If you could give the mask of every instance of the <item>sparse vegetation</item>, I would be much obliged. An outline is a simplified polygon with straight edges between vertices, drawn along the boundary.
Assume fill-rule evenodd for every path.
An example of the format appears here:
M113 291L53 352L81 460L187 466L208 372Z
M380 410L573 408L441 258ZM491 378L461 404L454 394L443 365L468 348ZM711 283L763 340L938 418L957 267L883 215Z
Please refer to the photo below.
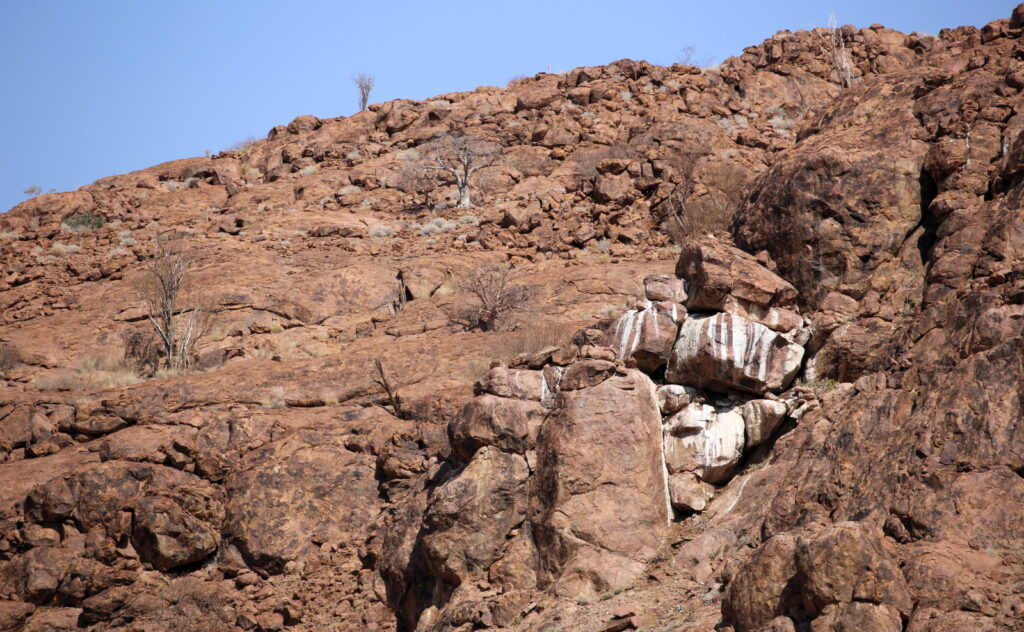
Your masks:
M684 201L684 189L681 185L664 203L662 211L665 217L664 226L666 230L676 243L682 243L706 234L728 230L733 214L733 208L727 199L713 198L699 206L695 205L688 209Z
M470 329L478 329L482 331L494 331L500 327L509 314L521 308L533 294L527 287L510 284L510 270L505 267L486 267L471 273L458 287L472 296L472 304L455 319Z
M404 413L400 395L397 389L392 386L379 359L375 359L374 363L377 375L374 379L375 383L380 386L384 393L395 417L402 418Z
M828 27L823 31L817 31L821 40L822 51L828 54L834 70L841 85L845 88L849 88L854 82L852 67L845 45L845 38L841 28L837 24L834 14L829 17Z
M449 177L448 183L456 185L458 192L457 208L468 208L473 206L471 194L474 177L479 170L492 164L500 154L500 147L496 144L463 132L448 132L432 141L433 162L425 166L426 170L434 171Z
M692 66L700 68L705 68L711 65L713 58L709 55L702 55L694 45L683 45L680 49L676 56L677 61L683 65Z
M77 233L100 228L107 223L107 219L101 215L89 212L86 212L73 215L65 219L62 224L62 229L68 232L73 232Z
M377 224L368 229L368 236L374 238L389 237L395 235L395 229L389 225L383 224Z
M164 366L177 371L187 371L194 365L194 349L207 324L207 311L201 304L199 299L190 289L188 279L193 263L192 258L180 253L170 253L164 251L148 262L138 283L139 296L145 307L146 316L159 340L162 347Z
M353 83L355 84L359 93L359 101L360 111L366 110L371 92L375 84L375 78L371 75L363 73L357 73L352 78Z
M285 394L283 387L277 386L271 388L267 398L261 401L261 407L269 409L278 409L286 407Z
M42 189L37 185L32 185L24 190L23 193L31 197L34 197L42 193Z

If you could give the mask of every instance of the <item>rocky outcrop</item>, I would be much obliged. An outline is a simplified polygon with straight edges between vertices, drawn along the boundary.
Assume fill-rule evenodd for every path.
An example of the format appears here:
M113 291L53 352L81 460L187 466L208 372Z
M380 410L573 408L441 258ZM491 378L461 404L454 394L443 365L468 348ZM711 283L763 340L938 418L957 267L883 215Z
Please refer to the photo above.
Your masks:
M530 516L539 553L540 582L553 585L555 592L571 597L592 598L607 591L627 587L643 572L644 564L654 558L662 547L668 523L667 491L661 446L660 420L652 381L639 371L628 371L586 388L560 392L558 406L541 427L535 478L531 485Z
M104 179L77 192L38 196L0 218L0 628L28 630L246 630L528 630L707 629L771 631L1017 629L1023 614L1021 321L1022 75L1022 8L1009 19L928 36L841 27L852 74L846 87L816 32L783 32L712 70L622 61L419 102L398 100L343 119L298 118L248 147ZM195 286L210 294L211 324L196 355L203 372L176 376L122 371L121 339L148 329L135 284L156 243L192 254ZM416 177L437 135L461 128L501 148L495 163L480 171L474 210L450 208L457 191ZM525 288L496 331L469 331L463 315L484 299L465 289L480 270L507 269L509 287ZM681 240L681 254L667 250L669 231ZM69 231L86 213L96 228Z

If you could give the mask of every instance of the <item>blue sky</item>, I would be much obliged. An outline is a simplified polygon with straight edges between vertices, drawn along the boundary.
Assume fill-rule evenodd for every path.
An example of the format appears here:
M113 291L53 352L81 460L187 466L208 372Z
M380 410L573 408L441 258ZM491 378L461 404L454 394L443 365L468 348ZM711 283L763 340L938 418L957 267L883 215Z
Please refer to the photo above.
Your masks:
M602 64L626 57L670 65L686 44L718 62L782 29L794 30L825 24L833 12L840 23L861 26L879 23L907 32L937 33L942 27L984 23L1011 15L1015 2L985 0L870 0L831 4L817 0L782 2L605 1L571 2L523 0L517 2L392 0L388 2L213 0L0 0L0 77L5 93L0 102L0 117L8 131L0 153L0 212L27 198L22 191L31 185L69 191L103 177L224 148L249 136L263 137L271 127L305 113L325 117L353 114L358 104L350 76L358 71L375 75L377 83L370 102L401 98L417 99L488 85L505 85L512 77Z

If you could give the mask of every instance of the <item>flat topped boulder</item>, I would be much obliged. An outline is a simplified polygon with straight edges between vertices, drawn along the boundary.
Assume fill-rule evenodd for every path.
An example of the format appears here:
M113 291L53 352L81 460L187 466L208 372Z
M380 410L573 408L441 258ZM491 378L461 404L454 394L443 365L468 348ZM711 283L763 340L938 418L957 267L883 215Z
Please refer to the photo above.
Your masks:
M724 311L730 303L764 308L789 306L795 302L797 295L795 287L763 266L750 254L712 238L708 237L684 246L676 266L676 275L689 283L687 307L691 310Z
M765 326L734 314L721 313L711 316L691 315L682 325L668 364L666 380L671 383L689 385L718 391L739 390L759 394L786 389L799 370L804 354L804 348Z

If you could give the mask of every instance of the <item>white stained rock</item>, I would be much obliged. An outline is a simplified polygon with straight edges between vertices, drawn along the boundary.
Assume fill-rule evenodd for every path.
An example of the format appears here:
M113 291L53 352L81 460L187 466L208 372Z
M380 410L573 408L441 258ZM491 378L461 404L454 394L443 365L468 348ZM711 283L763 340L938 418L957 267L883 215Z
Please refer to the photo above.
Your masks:
M697 403L692 403L667 421L663 427L663 439L665 462L670 474L693 472L706 482L711 483L724 482L732 476L742 456L745 442L745 427L743 417L737 407L716 411L713 407Z
M800 369L804 353L804 348L765 326L742 317L726 313L720 313L713 315L690 315L681 325L678 337L671 354L666 375L667 382L686 384L722 391L733 389L748 391L759 395L769 391L780 391L787 387Z
M741 407L742 414L745 425L746 446L751 447L759 445L769 439L785 416L788 409L786 403L776 400L759 399L749 401Z
M610 342L615 348L618 358L635 366L645 372L652 373L665 365L670 354L678 332L678 324L671 314L666 314L649 301L645 301L641 308L627 310L618 320L612 333L613 338ZM685 308L680 308L685 318Z
M699 391L693 387L674 384L669 384L658 387L657 392L657 399L660 411L664 415L672 415L688 405L698 396Z

